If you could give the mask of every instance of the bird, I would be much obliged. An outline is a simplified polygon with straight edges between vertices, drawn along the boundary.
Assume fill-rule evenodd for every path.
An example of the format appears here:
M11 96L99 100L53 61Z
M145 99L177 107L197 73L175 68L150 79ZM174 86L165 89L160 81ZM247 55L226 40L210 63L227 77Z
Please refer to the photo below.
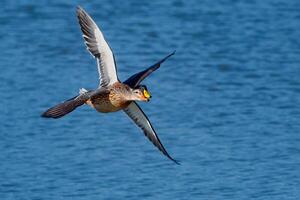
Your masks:
M93 108L97 111L103 113L108 113L123 110L142 131L145 135L164 155L175 163L180 164L177 160L173 159L167 151L161 142L148 117L137 103L137 101L148 102L150 101L151 95L145 84L140 84L143 80L160 67L162 63L176 53L174 51L150 67L131 76L123 82L118 79L115 57L111 48L105 39L103 34L90 15L81 7L77 6L76 12L82 35L84 42L89 53L96 59L99 76L99 84L97 89L89 90L81 88L78 95L54 106L45 111L41 116L45 118L60 118L73 111L78 107L86 104Z

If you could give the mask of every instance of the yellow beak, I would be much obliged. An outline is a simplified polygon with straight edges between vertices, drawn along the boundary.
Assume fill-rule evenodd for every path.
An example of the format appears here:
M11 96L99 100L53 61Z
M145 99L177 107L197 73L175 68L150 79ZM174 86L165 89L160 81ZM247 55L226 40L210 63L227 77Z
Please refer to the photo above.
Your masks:
M143 93L145 98L149 99L151 96L149 92L145 89L144 88Z

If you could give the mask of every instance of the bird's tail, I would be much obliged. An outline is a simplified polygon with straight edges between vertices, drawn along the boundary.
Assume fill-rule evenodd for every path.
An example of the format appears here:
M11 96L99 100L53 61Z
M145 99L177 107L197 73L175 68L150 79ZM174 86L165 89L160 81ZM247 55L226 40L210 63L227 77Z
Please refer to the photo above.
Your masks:
M80 93L79 95L65 101L55 106L50 108L44 112L41 116L47 118L60 118L76 109L78 107L84 104L88 99L89 98L88 95L85 95L89 92L88 91L84 89L80 89Z

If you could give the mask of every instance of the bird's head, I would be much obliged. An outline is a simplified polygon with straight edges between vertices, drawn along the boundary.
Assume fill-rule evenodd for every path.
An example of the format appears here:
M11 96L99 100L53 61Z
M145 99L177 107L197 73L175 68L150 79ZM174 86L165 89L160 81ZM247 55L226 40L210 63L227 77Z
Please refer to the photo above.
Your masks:
M151 96L145 85L139 85L137 88L133 89L133 92L134 100L143 101L148 101L146 102L150 101Z

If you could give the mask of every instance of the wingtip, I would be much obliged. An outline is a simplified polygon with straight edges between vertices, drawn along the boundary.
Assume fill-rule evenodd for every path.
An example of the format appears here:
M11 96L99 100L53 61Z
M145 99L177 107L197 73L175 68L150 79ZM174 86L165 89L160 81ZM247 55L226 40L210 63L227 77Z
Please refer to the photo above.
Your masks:
M170 57L174 55L176 52L176 50L174 50L174 51L167 56L166 56L165 60Z
M45 118L54 118L55 119L59 117L56 117L48 113L48 111L45 112L40 115L40 117Z
M45 112L40 115L40 117L45 118L51 118L51 116L46 112L48 111Z
M182 164L178 161L174 159L172 159L173 162L178 165L180 165Z
M83 8L79 5L77 5L76 8L76 10L83 10Z
M166 157L167 157L176 164L179 165L181 165L180 161L177 160L171 157L165 149L163 150L166 152L163 152Z
M180 161L177 160L172 158L169 154L165 155L172 161L176 164L179 165L181 165Z
M79 5L78 6L77 4L76 9L77 16L81 15L86 13L84 9Z

